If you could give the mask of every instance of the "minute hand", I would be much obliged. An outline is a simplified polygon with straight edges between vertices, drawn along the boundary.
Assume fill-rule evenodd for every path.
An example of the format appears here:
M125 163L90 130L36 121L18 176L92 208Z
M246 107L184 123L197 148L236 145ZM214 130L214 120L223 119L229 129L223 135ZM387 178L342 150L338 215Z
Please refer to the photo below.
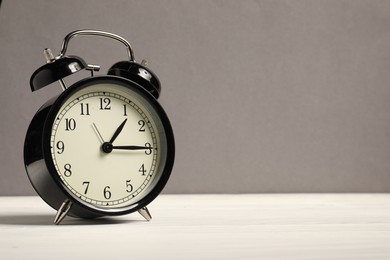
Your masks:
M112 149L130 150L149 150L153 149L153 147L147 146L140 146L130 145L128 146L112 146Z

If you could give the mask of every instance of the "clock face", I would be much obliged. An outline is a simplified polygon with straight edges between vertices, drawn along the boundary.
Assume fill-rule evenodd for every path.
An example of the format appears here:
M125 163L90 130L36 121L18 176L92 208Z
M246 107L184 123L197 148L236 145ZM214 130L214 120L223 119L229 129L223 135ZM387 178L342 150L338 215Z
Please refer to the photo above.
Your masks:
M164 186L168 177L164 171L168 155L166 128L166 123L161 117L161 112L148 97L136 88L130 88L114 80L101 81L95 80L78 88L66 97L59 107L53 121L50 133L50 152L53 166L62 186L77 200L84 204L102 211L121 210L134 204L146 197L158 186Z

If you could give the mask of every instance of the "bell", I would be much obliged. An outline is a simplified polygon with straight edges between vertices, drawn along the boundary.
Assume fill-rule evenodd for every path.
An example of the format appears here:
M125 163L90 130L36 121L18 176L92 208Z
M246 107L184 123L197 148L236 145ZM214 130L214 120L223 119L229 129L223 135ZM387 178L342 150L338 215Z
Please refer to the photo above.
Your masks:
M161 86L159 81L156 75L150 70L144 66L135 62L131 61L121 61L114 64L108 71L108 75L113 75L125 78L130 80L142 86L148 91L157 99L159 96L161 90Z
M31 76L30 81L31 90L35 91L44 87L54 82L61 80L66 77L79 71L84 69L88 66L85 61L79 57L75 56L64 56L60 58L53 60L37 69Z

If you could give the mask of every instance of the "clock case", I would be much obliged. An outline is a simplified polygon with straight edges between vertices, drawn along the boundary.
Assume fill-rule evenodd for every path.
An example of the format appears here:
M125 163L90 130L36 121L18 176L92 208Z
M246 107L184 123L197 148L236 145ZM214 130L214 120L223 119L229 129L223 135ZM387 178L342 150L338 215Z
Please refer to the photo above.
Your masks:
M127 214L138 210L147 220L152 219L146 206L157 197L167 183L173 166L175 149L173 131L167 115L157 100L161 91L160 83L156 75L143 64L135 63L131 47L126 40L116 35L102 31L80 30L71 33L65 38L60 55L53 59L50 49L45 49L45 53L48 63L36 70L31 77L30 84L32 92L40 89L58 80L64 91L46 102L37 112L33 118L27 131L24 147L24 161L27 174L33 187L43 200L58 212L54 222L58 225L66 215L83 218L94 218L103 216ZM50 151L50 138L52 125L55 117L63 102L76 91L93 84L102 82L119 84L131 88L146 98L158 114L163 124L167 141L167 156L162 175L149 193L139 201L129 206L113 209L105 209L88 205L74 195L64 186L55 170ZM94 35L103 36L115 39L119 37L121 42L126 41L128 48L129 60L117 62L108 70L108 75L94 76L92 70L96 71L97 65L87 65L84 60L76 56L64 56L68 40L76 35ZM80 80L68 88L64 85L63 78L84 69L91 70L91 77Z

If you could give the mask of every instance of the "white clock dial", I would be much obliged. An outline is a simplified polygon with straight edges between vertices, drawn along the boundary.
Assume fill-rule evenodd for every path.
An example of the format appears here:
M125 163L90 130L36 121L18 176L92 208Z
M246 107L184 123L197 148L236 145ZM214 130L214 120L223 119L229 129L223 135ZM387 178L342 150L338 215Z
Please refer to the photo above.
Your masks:
M64 186L72 194L86 203L99 208L121 208L141 200L155 184L161 173L160 166L161 158L165 156L161 144L163 130L158 117L142 96L127 88L111 83L102 83L83 88L70 96L61 107L54 121L50 139L52 159L57 172Z

